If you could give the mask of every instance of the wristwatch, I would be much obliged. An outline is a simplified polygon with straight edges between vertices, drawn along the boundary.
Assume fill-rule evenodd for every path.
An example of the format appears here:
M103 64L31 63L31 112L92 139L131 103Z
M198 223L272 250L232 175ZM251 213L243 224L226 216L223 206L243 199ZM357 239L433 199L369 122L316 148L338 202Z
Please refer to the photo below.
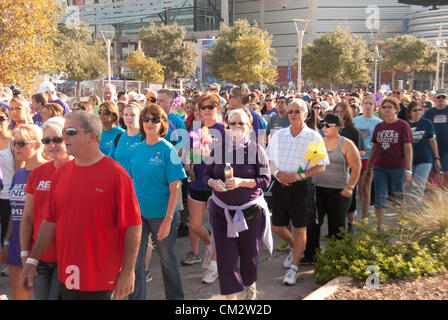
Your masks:
M300 177L301 175L302 179L306 179L307 178L304 172L300 172Z

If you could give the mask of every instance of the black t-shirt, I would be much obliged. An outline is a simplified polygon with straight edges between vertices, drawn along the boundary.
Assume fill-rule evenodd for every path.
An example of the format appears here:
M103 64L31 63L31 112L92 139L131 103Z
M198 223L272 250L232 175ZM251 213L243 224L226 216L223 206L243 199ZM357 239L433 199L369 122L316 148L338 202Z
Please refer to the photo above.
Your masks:
M363 138L361 133L359 129L353 126L349 126L342 129L340 135L351 140L355 145L358 149L360 151L366 151L366 150Z
M402 103L400 103L400 111L399 111L397 116L398 118L403 120L406 121L407 119L406 112L406 108L404 104Z

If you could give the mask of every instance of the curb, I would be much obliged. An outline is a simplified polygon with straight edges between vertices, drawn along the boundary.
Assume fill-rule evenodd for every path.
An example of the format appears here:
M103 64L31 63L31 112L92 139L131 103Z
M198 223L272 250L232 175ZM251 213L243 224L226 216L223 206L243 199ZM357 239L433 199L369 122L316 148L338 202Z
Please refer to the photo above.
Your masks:
M343 276L339 276L313 292L304 298L303 300L324 300L331 295L340 287L344 286L353 282L351 277Z

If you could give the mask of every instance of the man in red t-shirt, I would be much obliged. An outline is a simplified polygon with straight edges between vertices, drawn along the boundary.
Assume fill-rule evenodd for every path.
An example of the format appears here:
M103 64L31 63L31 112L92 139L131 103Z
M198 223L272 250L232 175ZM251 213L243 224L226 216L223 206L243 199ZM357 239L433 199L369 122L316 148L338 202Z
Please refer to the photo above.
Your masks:
M48 204L44 210L42 223L34 247L24 267L21 277L21 284L28 290L32 290L37 262L51 245L55 241L60 286L62 299L111 299L113 290L115 298L119 299L133 292L134 288L134 269L141 239L141 216L132 181L127 172L115 161L101 153L99 148L102 126L98 116L86 111L77 111L67 115L63 133L68 155L73 155L75 159L66 163L58 168L53 177Z

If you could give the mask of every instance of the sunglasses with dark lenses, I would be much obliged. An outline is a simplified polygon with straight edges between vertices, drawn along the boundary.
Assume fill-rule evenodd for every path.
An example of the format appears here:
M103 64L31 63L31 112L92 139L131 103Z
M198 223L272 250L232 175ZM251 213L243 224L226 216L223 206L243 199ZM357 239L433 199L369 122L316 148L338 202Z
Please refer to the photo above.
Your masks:
M229 122L229 126L237 126L235 125L242 126L246 124L243 122Z
M150 100L151 103L156 103L157 99L152 97Z
M323 127L328 128L330 128L336 126L336 124L334 123L328 123L324 122L323 125Z
M289 109L288 114L294 114L292 113L297 114L303 113L301 111L297 110L290 110Z
M153 123L159 123L161 122L160 118L155 118L157 117L152 118L148 117L143 117L142 120L144 123L148 123L150 121Z
M268 102L272 102L272 99L267 99L264 101Z
M63 138L61 137L55 137L53 138L44 138L40 141L45 145L50 144L52 142L56 144L59 144L63 142Z
M205 106L200 106L199 108L202 110L207 110L205 109L212 110L216 107L213 105L209 105Z
M394 106L388 105L383 105L382 108L385 109L390 109L394 108Z
M400 92L396 91L391 92L394 94L400 94Z
M78 132L78 130L88 131L90 130L79 128L66 128L68 129L63 129L62 133L67 135L72 136L76 135Z
M19 146L18 147L22 148L27 144L36 142L34 141L27 141L23 140L19 140L17 141L13 141L13 147Z
M439 96L437 97L435 98L437 99L446 99L446 96Z
M98 114L100 115L102 114L106 115L106 116L111 114L112 112L109 110L99 110Z

